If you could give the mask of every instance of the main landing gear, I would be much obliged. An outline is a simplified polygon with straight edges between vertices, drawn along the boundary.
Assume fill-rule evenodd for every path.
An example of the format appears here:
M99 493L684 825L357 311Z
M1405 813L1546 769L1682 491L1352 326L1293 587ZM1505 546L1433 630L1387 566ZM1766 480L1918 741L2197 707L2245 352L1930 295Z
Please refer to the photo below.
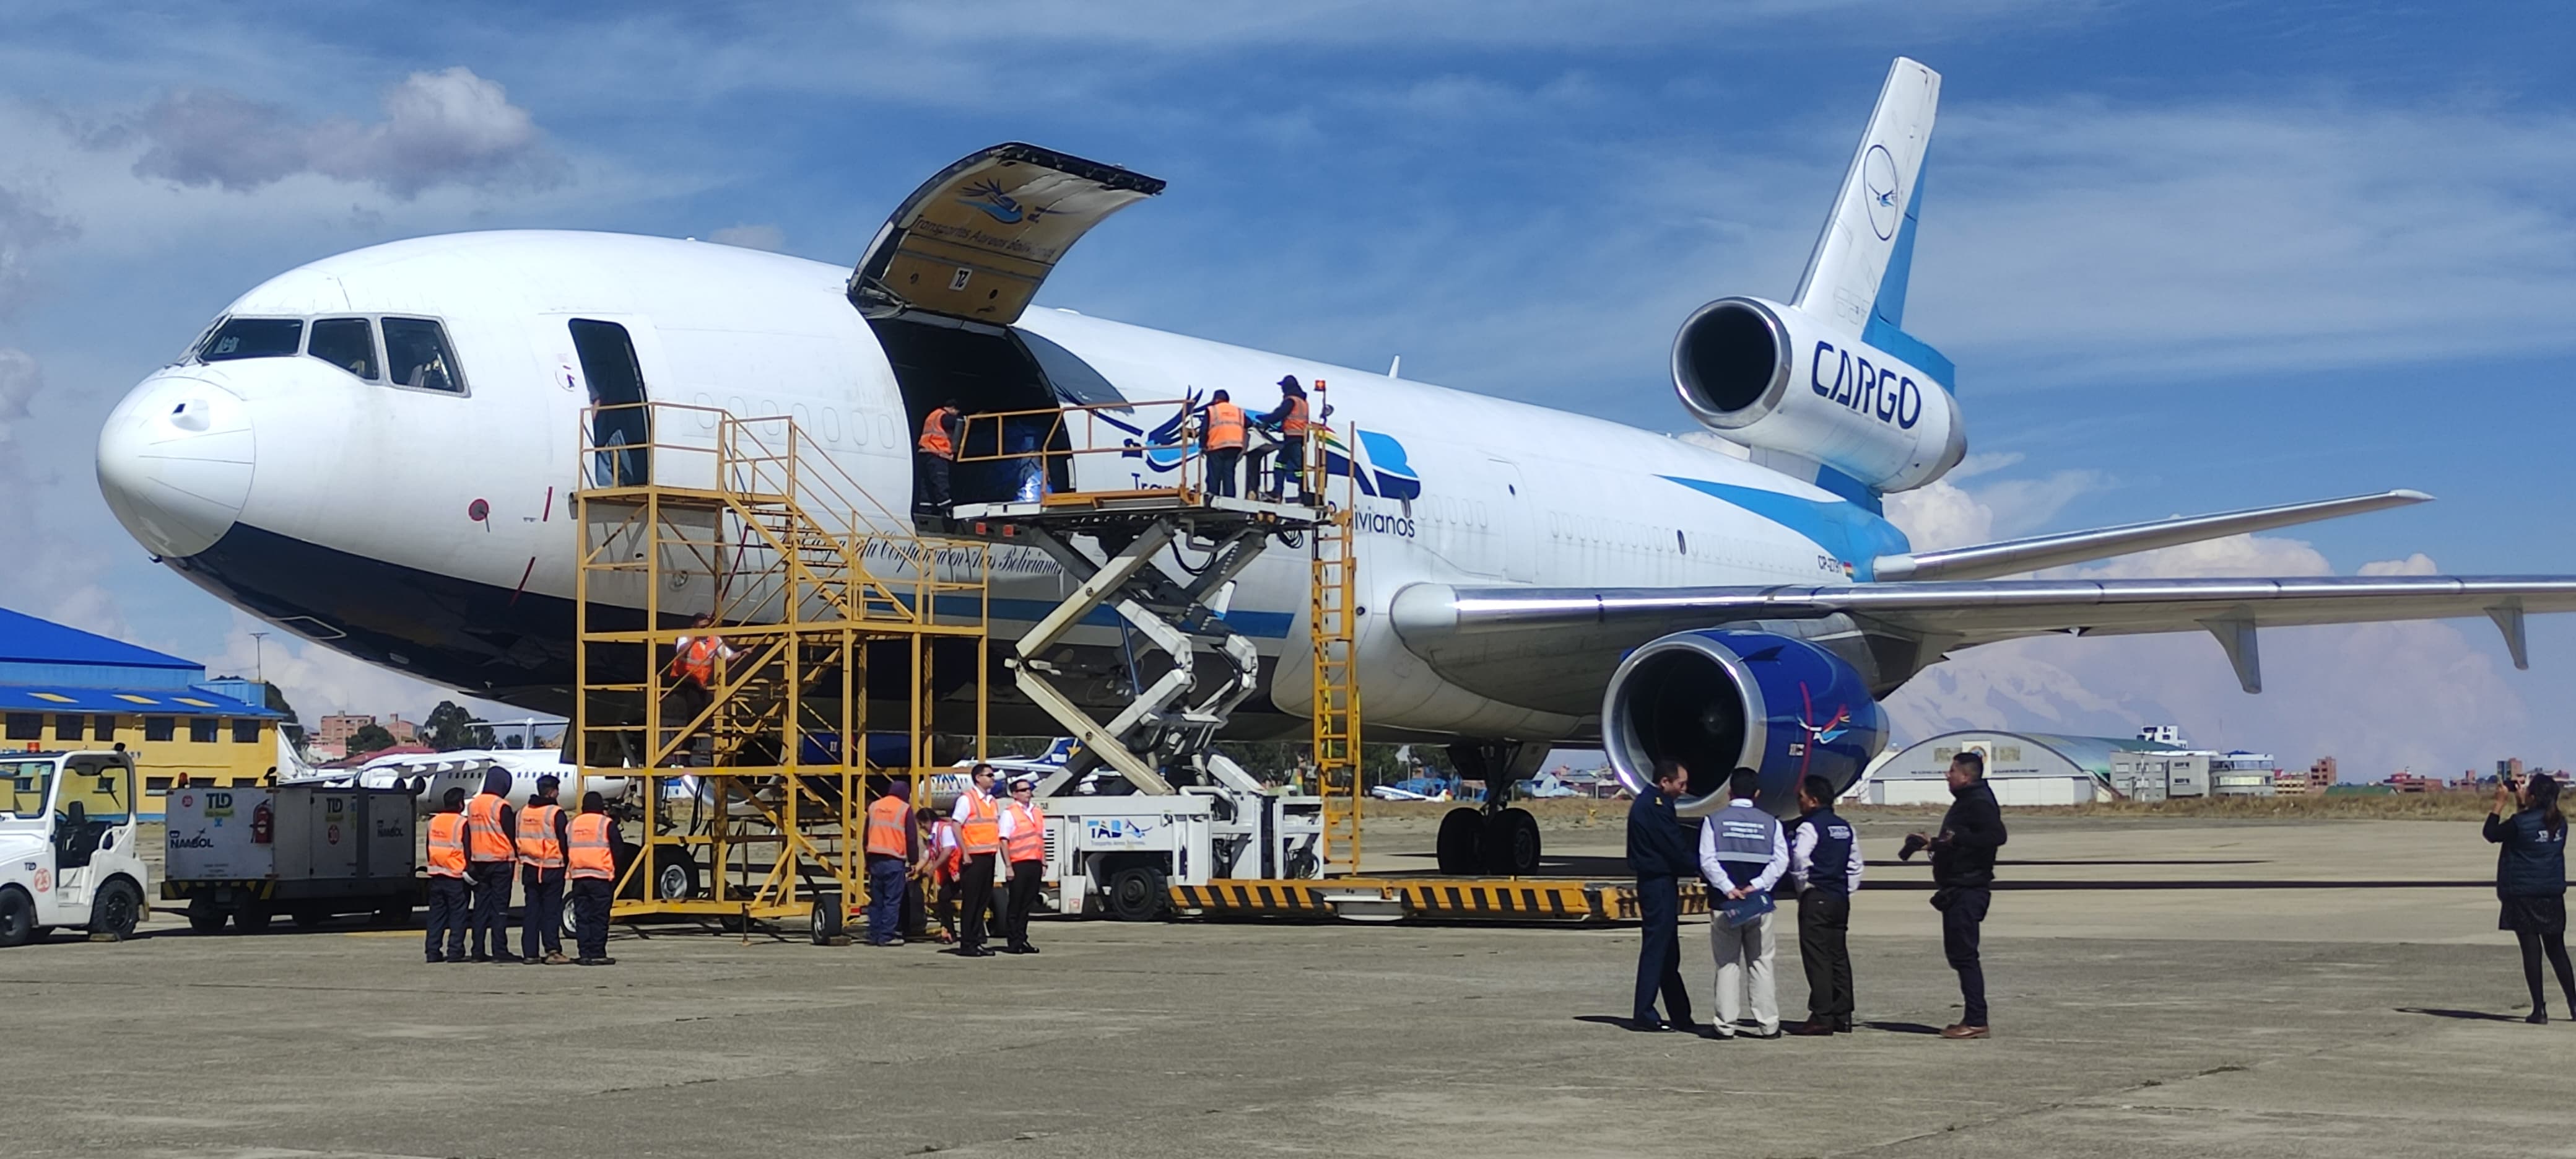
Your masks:
M1537 872L1543 847L1536 817L1526 809L1508 806L1514 783L1535 774L1549 749L1544 743L1503 741L1452 744L1447 750L1459 778L1483 781L1488 788L1482 806L1463 806L1449 812L1442 820L1435 848L1439 872L1451 875L1530 876Z

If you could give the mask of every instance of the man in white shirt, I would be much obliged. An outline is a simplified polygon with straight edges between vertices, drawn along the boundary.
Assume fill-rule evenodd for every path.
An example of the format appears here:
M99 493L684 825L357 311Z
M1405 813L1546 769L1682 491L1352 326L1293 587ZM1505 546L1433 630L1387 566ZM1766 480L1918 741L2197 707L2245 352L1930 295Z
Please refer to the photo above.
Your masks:
M1729 779L1729 805L1704 819L1699 852L1700 870L1714 892L1711 903L1711 942L1716 965L1716 1037L1728 1041L1738 1036L1738 1023L1748 996L1755 1029L1744 1034L1757 1040L1781 1037L1774 973L1775 945L1769 911L1732 925L1722 907L1726 901L1767 897L1789 867L1789 849L1778 821L1756 805L1761 777L1754 769L1737 768Z

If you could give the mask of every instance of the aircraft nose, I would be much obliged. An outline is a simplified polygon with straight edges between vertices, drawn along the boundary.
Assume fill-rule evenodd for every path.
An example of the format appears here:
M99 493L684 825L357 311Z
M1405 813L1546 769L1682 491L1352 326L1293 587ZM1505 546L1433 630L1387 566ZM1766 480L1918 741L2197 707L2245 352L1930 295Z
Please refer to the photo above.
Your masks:
M102 493L119 522L140 542L159 556L183 558L205 550L221 538L239 517L250 491L255 445L247 405L241 397L209 380L174 370L154 374L135 387L112 413L98 440L97 470Z

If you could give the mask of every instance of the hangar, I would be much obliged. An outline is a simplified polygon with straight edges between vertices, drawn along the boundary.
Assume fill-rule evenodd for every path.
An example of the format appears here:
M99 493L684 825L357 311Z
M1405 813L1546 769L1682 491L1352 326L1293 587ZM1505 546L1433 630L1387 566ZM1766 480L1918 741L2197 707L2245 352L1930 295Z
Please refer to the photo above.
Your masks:
M210 681L202 664L0 607L0 749L31 750L125 747L134 752L146 785L139 811L145 821L159 821L165 794L181 775L201 784L252 784L277 764L277 729L287 714L267 706L267 686L238 678ZM125 805L92 802L90 815L109 819L125 811Z
M2114 754L2169 751L2172 746L2137 738L2108 738L1994 730L1962 730L1931 737L1906 747L1880 763L1861 789L1860 799L1870 804L1901 805L1945 804L1951 799L1944 776L1952 758L1965 749L1984 754L1987 775L1999 803L2006 806L2072 805L2113 799L2112 778Z

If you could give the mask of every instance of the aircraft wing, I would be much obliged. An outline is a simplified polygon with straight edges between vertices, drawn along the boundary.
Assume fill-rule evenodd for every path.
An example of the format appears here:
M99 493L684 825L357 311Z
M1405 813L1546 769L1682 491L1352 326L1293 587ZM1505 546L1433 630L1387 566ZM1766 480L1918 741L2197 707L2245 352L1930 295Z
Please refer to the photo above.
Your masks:
M1627 650L1668 633L1760 620L1813 620L1842 615L1863 626L1921 640L1938 655L1981 644L2046 634L2103 635L2206 630L2219 639L2247 692L2261 688L2255 630L2265 627L2486 616L2503 631L2517 667L2528 667L2522 618L2528 613L2576 611L2576 576L2474 577L2359 577L1911 582L1816 586L1597 589L1471 588L1419 583L1399 591L1388 611L1407 648L1455 683L1489 696L1544 710L1588 715L1598 711L1602 685Z

